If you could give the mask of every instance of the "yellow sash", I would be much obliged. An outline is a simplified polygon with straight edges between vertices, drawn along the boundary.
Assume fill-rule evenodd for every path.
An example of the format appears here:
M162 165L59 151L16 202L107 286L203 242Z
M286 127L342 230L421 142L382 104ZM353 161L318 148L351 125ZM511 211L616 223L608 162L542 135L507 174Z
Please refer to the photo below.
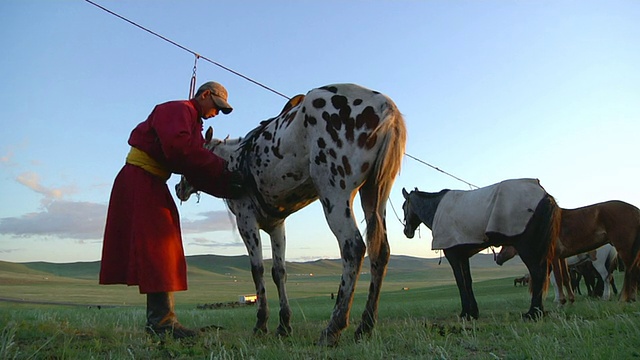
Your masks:
M170 178L171 174L165 167L152 158L145 152L134 147L131 147L130 151L127 156L126 163L134 165L139 167L152 174L157 176L166 181Z

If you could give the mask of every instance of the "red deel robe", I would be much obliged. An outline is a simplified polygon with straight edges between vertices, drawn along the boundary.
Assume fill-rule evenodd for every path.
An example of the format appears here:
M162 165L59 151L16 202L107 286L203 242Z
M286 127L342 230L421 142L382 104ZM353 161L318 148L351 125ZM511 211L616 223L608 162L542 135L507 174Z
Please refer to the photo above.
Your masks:
M182 291L187 289L186 263L183 249L179 217L176 206L165 180L131 164L125 164L115 179L110 199L105 229L99 284L117 284L138 285L141 293ZM224 160L203 148L202 125L195 100L169 102L157 105L147 119L133 130L128 141L131 146L143 151L171 172L185 175L190 183L197 189L218 197L229 197L229 183Z

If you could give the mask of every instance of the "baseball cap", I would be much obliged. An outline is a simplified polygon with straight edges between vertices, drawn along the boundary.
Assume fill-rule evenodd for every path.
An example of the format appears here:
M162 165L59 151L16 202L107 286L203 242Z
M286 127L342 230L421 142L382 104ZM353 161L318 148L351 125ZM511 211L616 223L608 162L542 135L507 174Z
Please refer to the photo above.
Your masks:
M218 109L224 114L229 114L233 109L231 105L227 101L228 97L228 93L226 89L220 84L212 81L202 84L196 93L200 93L206 90L210 90L213 99Z

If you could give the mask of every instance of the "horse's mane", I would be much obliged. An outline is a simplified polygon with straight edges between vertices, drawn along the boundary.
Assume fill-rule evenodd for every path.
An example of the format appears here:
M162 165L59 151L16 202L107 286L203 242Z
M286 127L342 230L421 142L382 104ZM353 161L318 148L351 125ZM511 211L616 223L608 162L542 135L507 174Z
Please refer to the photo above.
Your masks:
M244 139L241 140L238 150L239 170L246 176L250 174L249 169L249 164L247 160L249 151L260 135L269 124L279 117L288 112L295 107L301 104L305 96L301 94L299 94L288 100L278 115L265 120L261 121L257 127L248 132Z

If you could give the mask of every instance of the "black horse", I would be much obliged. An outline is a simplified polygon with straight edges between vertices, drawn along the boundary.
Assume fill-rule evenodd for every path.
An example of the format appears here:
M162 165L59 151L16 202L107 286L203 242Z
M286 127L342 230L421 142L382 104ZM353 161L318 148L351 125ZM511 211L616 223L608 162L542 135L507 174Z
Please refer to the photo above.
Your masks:
M532 294L530 309L522 317L529 319L537 319L544 314L542 299L548 285L548 265L554 253L554 240L558 235L561 213L553 197L542 188L537 179L514 179L471 191L443 190L437 193L429 193L416 190L409 193L403 189L405 201L403 205L405 226L404 233L409 238L413 238L416 229L422 222L433 232L433 249L442 249L452 268L460 294L462 306L460 317L465 319L478 318L479 314L478 306L473 293L469 262L469 257L490 246L512 245L516 247L531 276L530 290Z

